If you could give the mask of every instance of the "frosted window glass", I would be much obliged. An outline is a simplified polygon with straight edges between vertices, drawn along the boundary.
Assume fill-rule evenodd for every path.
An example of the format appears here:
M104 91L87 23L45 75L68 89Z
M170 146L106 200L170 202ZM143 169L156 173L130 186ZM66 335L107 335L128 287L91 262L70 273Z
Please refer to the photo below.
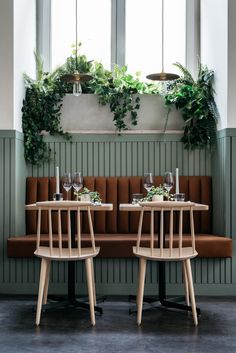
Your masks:
M105 67L109 69L111 60L111 0L78 0L78 41L82 42L82 46L78 54L85 54L88 60L94 60L102 62ZM71 55L72 49L72 45L75 44L75 0L52 0L52 11L51 18L52 22L51 33L52 52L51 56L52 68L53 68L64 63L67 57Z
M147 0L143 1L131 0L126 0L126 63L130 72L134 73L138 71L142 71L142 78L145 79L146 75L152 73L161 72L162 66L162 0ZM171 65L178 61L185 65L186 31L186 0L165 0L164 9L164 70L178 73L178 69Z

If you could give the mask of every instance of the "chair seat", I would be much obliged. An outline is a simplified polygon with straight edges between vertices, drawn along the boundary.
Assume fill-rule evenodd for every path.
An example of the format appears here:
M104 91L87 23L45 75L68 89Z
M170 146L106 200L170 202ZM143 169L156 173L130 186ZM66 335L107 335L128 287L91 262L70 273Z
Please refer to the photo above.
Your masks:
M60 248L53 248L53 251L51 255L49 247L40 246L34 253L37 257L54 260L55 261L69 261L82 260L93 257L97 256L100 250L100 247L95 247L95 253L92 247L86 248L81 248L81 255L78 254L78 249L76 248L72 248L71 250L71 254L69 257L69 249L67 248L62 248L61 254L60 256L59 249Z
M172 250L172 254L170 254L170 250L168 249L163 249L163 253L162 256L159 248L154 248L152 254L151 252L151 248L149 247L139 247L139 251L136 251L136 246L134 246L133 249L133 254L138 257L141 257L155 261L179 261L193 258L197 256L198 255L197 251L193 251L192 247L188 247L182 248L182 253L180 257L179 253L179 249L177 248L173 248Z

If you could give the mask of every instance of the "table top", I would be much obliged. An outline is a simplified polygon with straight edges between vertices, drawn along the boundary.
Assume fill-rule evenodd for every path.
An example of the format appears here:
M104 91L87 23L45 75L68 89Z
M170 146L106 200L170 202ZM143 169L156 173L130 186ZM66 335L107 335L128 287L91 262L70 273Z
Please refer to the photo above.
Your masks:
M70 208L72 210L77 210L78 206L82 210L86 210L88 206L89 206L92 211L112 211L113 209L113 204L109 203L94 204L90 202L72 201L68 200L64 200L62 201L48 201L38 202L34 204L30 204L25 206L26 211L27 210L36 210L39 208L44 209L48 209L48 206L49 207L57 209L59 208L64 209Z
M122 211L140 211L144 206L145 210L149 211L154 208L156 210L167 209L165 210L171 209L176 210L180 210L180 208L184 208L184 210L190 210L190 208L197 211L204 211L209 210L209 206L208 205L196 203L188 201L187 202L173 201L154 201L150 202L143 202L139 204L120 204L119 208L121 212Z

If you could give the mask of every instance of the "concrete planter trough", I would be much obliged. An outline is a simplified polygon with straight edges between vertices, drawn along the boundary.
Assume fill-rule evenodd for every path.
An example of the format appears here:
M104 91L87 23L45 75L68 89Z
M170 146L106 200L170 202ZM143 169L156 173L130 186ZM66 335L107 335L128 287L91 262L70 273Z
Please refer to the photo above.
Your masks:
M115 128L113 122L113 115L110 111L109 106L103 106L98 103L98 96L94 94L83 94L78 97L69 94L64 97L62 112L62 127L65 131L76 132L94 132L99 133L109 132L107 133L115 132ZM164 102L162 97L155 95L150 95L144 94L140 96L140 108L138 111L138 125L135 127L129 123L129 118L127 118L128 125L130 129L129 131L134 133L141 132L158 132L163 131L164 128L167 111L164 105ZM179 132L183 129L183 120L179 111L173 110L170 114L168 121L167 128L168 131Z

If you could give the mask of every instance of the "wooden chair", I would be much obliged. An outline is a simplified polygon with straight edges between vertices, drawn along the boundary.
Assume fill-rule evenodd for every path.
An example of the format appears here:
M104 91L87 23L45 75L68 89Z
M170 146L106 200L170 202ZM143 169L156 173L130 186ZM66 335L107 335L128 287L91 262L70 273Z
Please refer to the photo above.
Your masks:
M36 325L40 325L40 321L42 305L47 303L47 298L49 282L51 261L74 261L85 260L88 292L91 322L94 327L95 323L95 318L94 307L96 300L93 265L93 257L98 255L100 248L95 246L94 235L89 202L63 201L48 201L35 203L38 211L37 234L37 247L35 253L36 256L41 258L41 266L39 286L36 319ZM87 248L81 248L81 210L87 210L91 239L91 247ZM48 246L41 246L40 238L41 234L41 217L42 211L46 211L48 215L49 242ZM76 212L77 216L77 247L72 247L71 230L71 212ZM62 212L66 213L67 217L67 228L66 245L64 244L66 239L62 238ZM52 224L52 212L54 218L57 213L58 233L58 239L53 237Z
M193 283L190 259L196 257L198 253L195 249L194 216L193 218L194 203L190 202L176 202L166 201L164 202L144 202L140 204L142 206L140 215L138 233L136 247L133 247L133 252L135 256L139 257L139 283L137 299L137 324L141 325L142 314L143 298L145 278L147 260L156 261L181 261L183 265L184 282L185 288L186 304L189 305L189 295L190 297L194 324L197 326L198 322ZM148 211L151 213L150 222L151 225L150 230L150 247L140 247L144 211ZM183 221L183 211L189 211L190 217L191 241L191 247L182 247ZM154 245L154 211L158 211L160 215L160 232L158 236L158 243L156 248ZM174 212L178 213L179 225L178 246L174 248L173 245L173 228ZM165 243L164 216L165 212L169 212L169 238L168 247L165 247Z

